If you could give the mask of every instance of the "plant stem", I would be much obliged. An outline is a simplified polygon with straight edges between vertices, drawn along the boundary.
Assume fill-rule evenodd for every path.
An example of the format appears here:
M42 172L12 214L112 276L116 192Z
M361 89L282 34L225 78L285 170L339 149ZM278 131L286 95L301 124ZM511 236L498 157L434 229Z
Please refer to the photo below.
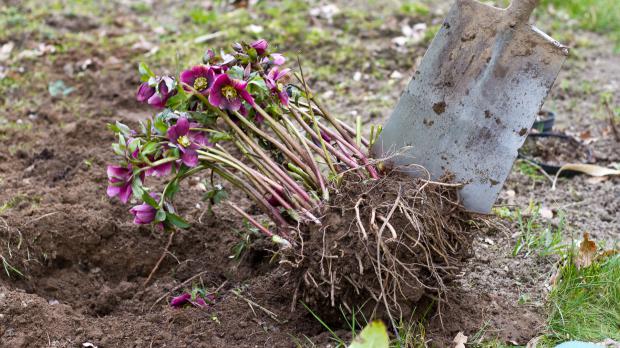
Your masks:
M298 194L304 201L308 203L312 202L311 198L306 191L302 188L283 171L278 165L274 164L272 160L237 126L229 117L228 115L220 110L220 115L224 120L236 133L249 146L264 160L266 165L279 174L279 175L287 185L292 190Z
M297 138L299 142L303 145L305 152L305 158L307 159L308 163L314 172L317 179L318 179L320 188L322 192L324 201L329 201L329 191L325 185L325 181L323 177L319 167L313 156L311 151L308 145L307 139L302 136L297 129L288 118L286 114L282 114L282 119L285 123L285 125L290 132L291 130Z
M235 116L249 128L255 133L266 140L270 142L274 145L281 151L293 162L307 173L312 174L316 176L308 166L308 165L301 160L298 156L293 153L286 147L272 137L256 127L252 122L248 120L237 112L235 112ZM319 179L316 177L313 178L315 188L319 186L318 183Z
M265 211L278 226L288 226L288 224L282 217L279 211L278 211L266 201L266 199L251 186L229 171L224 168L216 166L210 167L219 175L227 181L243 190L245 192L264 208Z
M319 142L323 145L325 150L330 150L327 154L322 157L326 158L330 158L330 153L337 157L341 161L351 168L356 168L360 167L353 159L344 155L330 144L324 141L320 134L320 129L317 134L317 132L312 130L308 124L293 110L295 109L290 109L292 114L296 120L304 129L315 141ZM318 146L312 143L309 144L309 145L318 149ZM321 149L317 150L321 152Z

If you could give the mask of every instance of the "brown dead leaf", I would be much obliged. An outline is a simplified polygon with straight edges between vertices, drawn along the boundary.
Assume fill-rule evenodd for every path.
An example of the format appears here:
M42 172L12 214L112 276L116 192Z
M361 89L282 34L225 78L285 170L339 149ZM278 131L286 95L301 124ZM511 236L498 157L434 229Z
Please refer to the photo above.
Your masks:
M538 336L533 338L527 343L526 348L535 348L538 346L538 342L544 337L542 336Z
M595 242L589 239L590 235L586 231L583 235L583 240L581 241L577 258L575 261L575 265L579 268L577 269L587 267L591 265L596 255L596 250L597 250Z
M595 258L597 260L599 260L614 256L620 253L620 251L616 250L605 250L598 254Z
M453 341L456 345L455 344L455 348L465 348L465 343L466 343L468 339L469 338L462 333L464 332L458 332L458 333L453 340Z

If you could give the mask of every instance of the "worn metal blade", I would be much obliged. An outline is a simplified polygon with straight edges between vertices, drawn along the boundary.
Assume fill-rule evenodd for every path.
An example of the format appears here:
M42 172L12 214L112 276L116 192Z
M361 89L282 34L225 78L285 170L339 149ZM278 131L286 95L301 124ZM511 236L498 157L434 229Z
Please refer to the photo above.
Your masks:
M412 164L422 165L435 180L446 174L453 174L456 180L466 184L460 191L463 204L471 211L486 213L490 211L517 156L517 151L522 145L568 53L566 48L536 28L525 24L509 27L505 20L505 10L485 5L473 0L458 0L451 9L442 27L431 44L412 80L402 95L373 149L375 156L390 157L387 162L413 175L422 176L427 172Z

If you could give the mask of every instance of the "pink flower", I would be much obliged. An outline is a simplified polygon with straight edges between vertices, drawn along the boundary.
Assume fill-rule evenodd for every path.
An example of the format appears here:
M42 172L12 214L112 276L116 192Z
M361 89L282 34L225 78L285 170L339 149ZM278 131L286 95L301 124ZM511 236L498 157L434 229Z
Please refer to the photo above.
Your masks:
M259 39L251 44L250 46L255 49L259 56L261 56L265 54L268 47L268 43L267 41L263 39Z
M136 95L136 100L141 103L144 103L155 94L156 91L155 87L150 86L148 82L143 82L140 86Z
M169 98L176 94L176 90L174 87L174 79L168 76L164 76L156 79L154 82L145 82L140 85L136 97L137 101L151 105L158 108L164 108Z
M172 161L167 163L165 163L152 167L148 168L146 171L146 175L149 176L163 177L169 175L171 172L173 165Z
M290 71L290 69L285 69L281 70L276 66L269 71L265 80L266 85L271 91L273 93L277 95L283 105L288 105L288 95L285 90L283 85L278 81L287 75Z
M134 219L133 222L140 225L145 224L149 224L154 221L157 211L154 207L146 203L134 206L130 209L130 213L134 215Z
M107 167L108 185L107 190L107 194L110 198L117 196L123 203L127 203L132 194L132 181L133 177L132 173L131 164L127 167L113 166L111 165Z
M213 68L203 65L199 65L191 68L191 69L183 71L180 75L180 81L184 84L184 89L189 90L185 85L187 85L204 95L208 95L209 90L213 83L215 79L215 72Z
M184 305L189 304L195 307L201 308L205 308L209 306L208 301L212 304L215 299L215 295L213 294L206 295L204 298L198 293L193 300L191 294L185 291L184 293L171 299L170 306L174 308L182 308Z
M168 129L167 134L169 141L175 145L180 150L182 162L189 167L193 167L197 165L198 161L198 155L196 151L203 146L208 146L210 145L203 133L196 131L190 131L190 128L195 128L201 126L196 123L190 123L187 118L182 117L178 119L176 124Z
M209 102L214 106L233 111L237 111L241 109L242 103L245 99L250 105L254 105L254 100L246 88L247 82L230 78L227 74L223 74L218 76L212 86L209 95Z

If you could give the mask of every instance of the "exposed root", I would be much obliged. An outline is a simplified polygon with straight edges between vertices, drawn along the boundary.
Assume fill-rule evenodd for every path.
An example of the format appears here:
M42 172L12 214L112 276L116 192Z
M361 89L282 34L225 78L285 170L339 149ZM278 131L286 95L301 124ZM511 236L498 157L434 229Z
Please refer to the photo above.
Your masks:
M174 232L170 232L168 240L166 245L162 254L144 282L142 287L146 287L150 282L153 276L159 268L165 257L169 252L169 249L172 243L175 232L173 231Z
M303 241L304 251L292 250L285 264L294 268L291 273L298 276L300 298L319 309L327 304L334 308L340 304L363 303L370 298L374 306L372 315L389 318L392 323L403 317L410 316L415 306L425 295L443 301L447 282L455 275L462 260L469 255L471 239L465 227L469 217L458 203L457 189L460 185L412 178L396 173L390 174L379 180L364 180L353 174L345 176L339 191L331 196L335 198L322 212L322 226L303 225L293 237L297 241Z

